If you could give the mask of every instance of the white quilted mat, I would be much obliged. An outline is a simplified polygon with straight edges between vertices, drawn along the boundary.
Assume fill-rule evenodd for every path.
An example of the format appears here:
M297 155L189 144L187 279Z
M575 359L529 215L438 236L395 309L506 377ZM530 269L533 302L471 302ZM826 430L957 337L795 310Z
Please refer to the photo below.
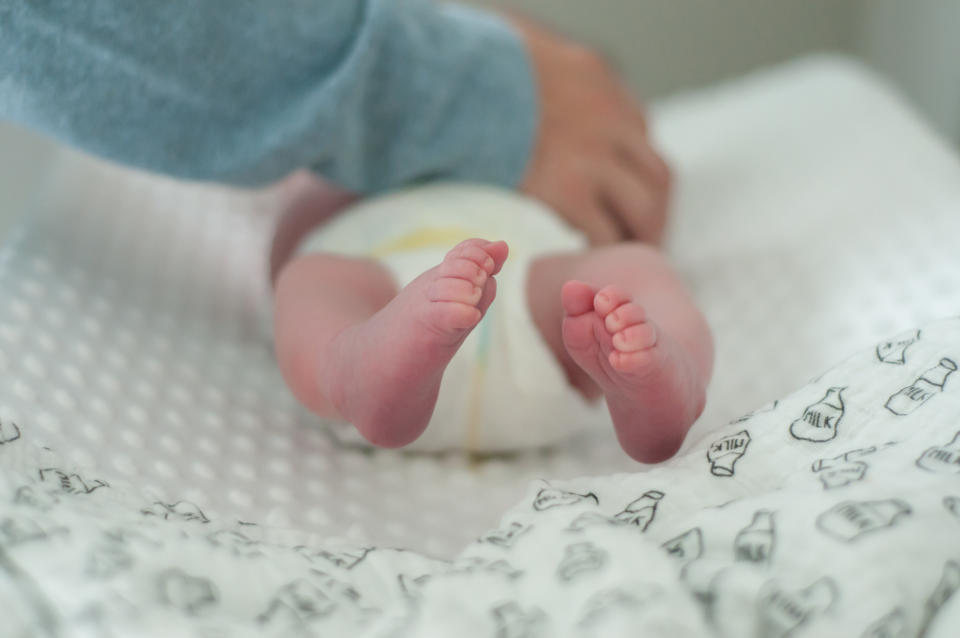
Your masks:
M569 448L482 460L455 455L432 456L341 449L290 397L260 336L257 315L267 242L280 200L275 192L241 192L150 177L62 151L26 223L18 227L0 257L0 374L0 415L25 424L77 464L103 466L163 502L190 501L212 517L308 530L320 536L448 555L498 521L499 513L523 496L528 479L610 473L634 468L607 431ZM717 425L795 388L841 357L900 330L960 310L960 265L954 242L960 235L960 162L891 92L859 68L840 60L815 58L661 104L656 110L655 132L679 174L670 252L702 303L717 338L717 366L706 412L687 440L692 445Z

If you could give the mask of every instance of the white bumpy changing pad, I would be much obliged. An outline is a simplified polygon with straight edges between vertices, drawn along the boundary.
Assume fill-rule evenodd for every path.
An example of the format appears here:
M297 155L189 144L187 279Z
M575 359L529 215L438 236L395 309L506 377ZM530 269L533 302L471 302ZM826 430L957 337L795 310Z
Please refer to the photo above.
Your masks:
M826 57L797 63L672 100L655 108L655 135L678 173L669 252L693 289L715 331L718 363L707 406L677 459L649 472L628 460L607 431L557 449L484 459L342 449L289 395L262 340L258 320L265 255L278 198L274 192L246 193L149 177L63 151L32 208L0 256L0 468L0 550L0 599L36 635L149 635L147 619L160 635L312 635L330 620L342 633L529 636L593 635L611 607L633 610L607 620L654 635L789 635L818 627L851 628L875 616L877 636L931 630L935 613L960 585L958 530L943 527L960 502L938 484L953 461L960 378L950 376L960 357L955 324L940 324L917 335L916 325L960 311L960 273L955 245L960 233L960 162L887 87L855 64ZM875 599L848 583L857 570L886 561L892 545L860 543L860 535L905 521L927 523L897 531L954 556L928 554L919 564L910 605L895 605L898 584L884 585ZM919 468L916 481L878 493L866 482L830 500L834 480L846 486L868 474L864 455L875 455L877 466ZM616 472L636 474L532 487L529 501L510 511L500 530L451 565L413 552L446 559L497 522L534 478L563 479ZM783 528L777 548L816 533L817 543L796 546L834 561L832 541L855 544L859 551L838 555L838 574L813 574L824 562L797 555L784 563L769 539ZM777 576L709 568L714 542L733 543L735 558L779 569ZM857 349L866 353L756 416L750 427L723 423L781 397ZM878 400L918 384L928 396L918 417ZM528 510L541 517L520 558L500 559L484 548L511 547L532 525ZM660 508L656 544L626 542L647 528ZM771 485L802 491L789 515ZM603 580L565 590L563 583L603 570ZM271 557L256 568L235 569L258 556ZM884 441L868 433L873 422L882 423ZM711 540L711 524L733 536ZM663 543L670 553L661 558L648 549ZM654 600L670 614L646 614ZM704 557L678 575L677 565ZM759 609L743 621L738 610ZM697 497L706 476L712 488Z

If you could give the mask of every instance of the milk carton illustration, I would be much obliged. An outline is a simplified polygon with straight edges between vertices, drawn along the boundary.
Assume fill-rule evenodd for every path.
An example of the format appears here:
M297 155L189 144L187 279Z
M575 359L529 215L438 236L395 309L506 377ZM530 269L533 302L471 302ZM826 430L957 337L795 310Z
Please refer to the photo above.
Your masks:
M821 471L819 477L825 489L833 489L840 488L863 479L869 466L865 462L859 461L852 461L850 462L842 463L829 466L822 466L822 470L816 469L813 471Z
M306 629L311 620L330 615L337 607L337 602L317 585L301 578L282 586L271 601L267 609L256 617L256 621L261 625L273 628L298 627Z
M614 526L623 525L627 523L602 513L592 511L583 513L573 520L567 527L567 531L575 532L579 532L589 527L602 524Z
M646 492L640 497L626 506L624 510L614 516L616 520L638 526L641 531L645 531L655 517L657 507L660 501L664 496L663 492L656 490L651 490Z
M520 536L530 529L530 526L525 526L518 522L512 522L510 525L504 528L493 530L482 536L478 542L486 542L508 548L512 547L513 545Z
M734 434L722 438L711 444L707 452L707 460L711 463L710 471L714 476L723 477L729 477L734 475L736 462L743 456L751 440L748 430L743 430Z
M0 421L0 445L1 445L15 441L20 438L21 434L20 428L15 424L17 423Z
M794 438L813 442L823 442L831 440L836 437L839 425L844 413L844 403L842 397L842 392L846 387L831 387L819 401L806 407L802 415L791 423L790 432Z
M162 600L167 604L176 608L190 615L195 615L218 602L219 596L217 589L213 582L205 578L192 576L178 569L169 569L161 574L159 578L158 587Z
M700 557L703 551L703 542L701 529L697 527L689 530L680 535L669 540L662 544L662 548L672 557L682 562L694 560Z
M816 524L821 531L839 540L850 542L855 541L865 534L894 526L898 519L911 513L911 508L903 501L896 499L869 501L846 501L840 503L818 516Z
M945 564L940 581L926 602L920 628L917 635L924 636L943 606L960 590L960 563L954 560L950 560Z
M914 330L899 334L889 340L877 345L876 352L878 358L881 362L896 365L901 365L905 364L906 358L906 350L920 339L920 330Z
M898 607L882 617L869 626L867 630L863 633L861 638L893 638L905 635L907 623L904 611Z
M596 571L602 569L607 561L607 553L589 542L573 543L566 548L564 556L557 570L558 577L563 581L570 581L582 574Z
M794 633L796 629L830 608L837 597L837 587L830 578L822 578L806 588L796 591L788 591L779 587L774 583L769 584L762 589L758 601L758 625L756 635L774 638L786 638Z
M840 488L863 479L869 466L859 458L874 453L878 449L874 446L867 448L861 448L830 458L819 459L814 462L811 468L814 473L818 473L821 481L826 489Z
M174 503L164 503L157 500L154 504L147 508L141 509L141 514L148 516L157 516L167 520L177 520L190 521L204 524L209 523L209 520L200 508L195 504L188 501L178 501Z
M533 503L533 508L538 511L542 511L550 508L574 505L588 500L592 500L594 504L598 504L598 500L595 494L592 493L582 494L566 491L555 488L543 488L538 493Z
M917 466L930 472L945 473L960 473L960 431L958 431L950 442L945 445L928 448L916 461Z
M46 468L38 470L41 481L57 484L63 492L73 494L89 494L103 487L109 487L109 484L99 479L93 480L89 482L75 472L70 474L56 468Z
M949 358L942 358L937 365L927 370L916 380L910 385L905 387L890 397L884 406L895 415L906 415L911 413L935 395L943 391L948 378L957 368L957 364Z
M733 424L746 422L756 416L774 411L777 407L779 403L779 400L774 400L773 402L755 410L747 413L731 421Z
M363 560L372 549L367 547L357 549L338 551L318 550L315 555L328 561L335 566L345 569L352 569Z
M754 515L752 522L738 533L734 542L734 550L735 560L766 564L770 562L772 556L774 544L774 523L773 512L765 510L759 510Z
M520 607L518 603L513 601L500 604L490 611L496 624L496 631L495 635L499 638L525 638L544 635L543 630L547 620L546 615L536 607L532 607L526 610Z
M406 596L412 599L419 599L422 594L422 590L425 585L432 578L431 574L425 574L415 577L403 574L398 575L398 583Z
M952 496L945 496L942 501L944 507L955 517L960 518L960 497Z

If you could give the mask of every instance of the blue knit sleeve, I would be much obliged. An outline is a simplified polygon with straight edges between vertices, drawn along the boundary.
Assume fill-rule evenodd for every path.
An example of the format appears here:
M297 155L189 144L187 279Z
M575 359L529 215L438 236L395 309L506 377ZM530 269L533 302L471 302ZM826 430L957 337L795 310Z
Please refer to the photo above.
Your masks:
M20 2L1 0L0 5L0 117L15 120L85 150L122 163L179 177L254 185L274 180L305 166L349 189L371 193L406 183L440 177L513 186L520 179L530 153L537 122L536 92L529 61L519 37L498 18L475 9L416 0L171 0L163 2L126 2L122 0L35 0Z

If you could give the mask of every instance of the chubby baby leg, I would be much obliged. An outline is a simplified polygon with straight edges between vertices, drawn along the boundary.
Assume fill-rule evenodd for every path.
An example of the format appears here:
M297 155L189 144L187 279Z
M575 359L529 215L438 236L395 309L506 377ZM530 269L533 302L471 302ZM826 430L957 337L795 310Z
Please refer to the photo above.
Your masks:
M621 446L635 460L654 463L674 455L692 424L702 411L713 362L713 340L705 320L681 282L658 250L645 245L629 243L595 249L580 255L547 256L533 263L528 280L528 296L533 317L547 343L567 370L572 384L588 396L604 395Z
M507 244L471 238L452 249L438 266L432 267L399 291L389 272L374 260L314 254L296 258L283 268L277 278L275 300L275 341L279 367L295 396L316 414L349 420L371 444L394 448L410 443L422 433L432 415L444 369L496 296L495 276L507 257Z

